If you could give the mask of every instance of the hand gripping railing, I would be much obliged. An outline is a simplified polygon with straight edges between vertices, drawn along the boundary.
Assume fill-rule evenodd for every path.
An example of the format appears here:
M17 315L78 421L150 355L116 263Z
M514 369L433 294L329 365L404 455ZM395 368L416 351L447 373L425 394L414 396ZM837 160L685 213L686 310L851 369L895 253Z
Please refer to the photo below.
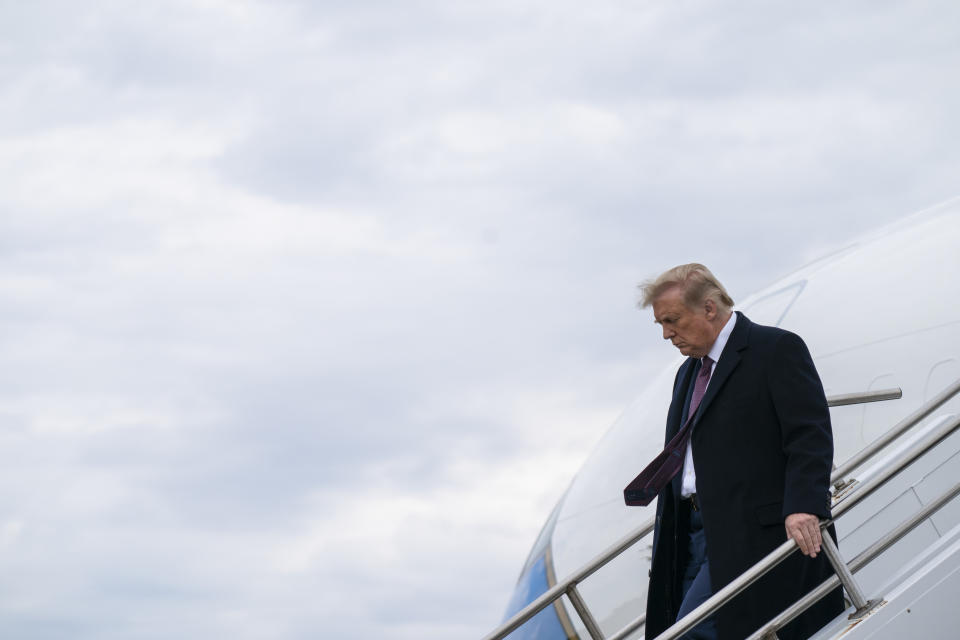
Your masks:
M633 530L571 575L556 584L488 635L482 640L501 640L528 621L541 611L566 594L593 640L605 640L602 632L576 587L588 577L617 557L651 532L654 524L652 520ZM840 406L901 398L902 394L899 388L832 396L827 399L828 406ZM625 638L645 623L645 614L641 614L609 640ZM925 412L917 421L926 416L944 401Z
M851 572L855 573L944 506L960 493L960 481L936 499L899 525L850 561L848 565ZM776 637L776 632L841 584L840 577L833 575L816 588L770 621L751 635L747 640L762 640Z

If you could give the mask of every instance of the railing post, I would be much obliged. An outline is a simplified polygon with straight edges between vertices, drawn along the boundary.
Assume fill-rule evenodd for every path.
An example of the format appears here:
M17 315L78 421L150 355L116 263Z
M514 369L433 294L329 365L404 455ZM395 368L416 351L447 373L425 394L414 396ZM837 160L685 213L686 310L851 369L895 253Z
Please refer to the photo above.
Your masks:
M575 583L570 585L566 592L574 608L577 612L585 625L593 640L605 640L600 628L579 592Z
M856 609L854 613L850 615L850 619L857 619L863 616L883 600L867 600L839 551L831 536L823 530L822 547L835 571L837 576L847 593Z

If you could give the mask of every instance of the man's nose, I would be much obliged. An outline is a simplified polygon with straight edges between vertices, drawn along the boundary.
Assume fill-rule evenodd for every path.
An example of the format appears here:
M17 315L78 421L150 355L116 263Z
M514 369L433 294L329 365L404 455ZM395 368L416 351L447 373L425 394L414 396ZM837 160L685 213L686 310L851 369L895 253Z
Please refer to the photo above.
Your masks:
M663 326L663 338L666 339L670 339L674 334L673 330L665 326Z

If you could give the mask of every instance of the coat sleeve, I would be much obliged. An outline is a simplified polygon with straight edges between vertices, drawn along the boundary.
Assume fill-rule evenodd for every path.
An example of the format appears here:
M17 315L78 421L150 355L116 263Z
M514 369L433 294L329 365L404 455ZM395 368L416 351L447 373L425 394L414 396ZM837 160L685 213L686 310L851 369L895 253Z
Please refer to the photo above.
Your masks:
M769 371L770 390L780 426L781 443L786 462L783 508L783 517L796 513L808 513L823 517L830 517L829 482L833 459L833 440L829 412L822 384L806 345L798 335L787 332L777 341Z

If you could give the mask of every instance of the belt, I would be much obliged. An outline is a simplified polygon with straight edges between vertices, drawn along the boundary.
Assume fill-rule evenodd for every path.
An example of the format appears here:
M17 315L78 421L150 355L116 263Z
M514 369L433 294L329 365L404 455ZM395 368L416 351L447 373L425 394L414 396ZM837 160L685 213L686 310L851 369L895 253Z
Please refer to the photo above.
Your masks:
M693 511L698 511L700 510L696 492L687 497L681 499L682 502L686 502Z

